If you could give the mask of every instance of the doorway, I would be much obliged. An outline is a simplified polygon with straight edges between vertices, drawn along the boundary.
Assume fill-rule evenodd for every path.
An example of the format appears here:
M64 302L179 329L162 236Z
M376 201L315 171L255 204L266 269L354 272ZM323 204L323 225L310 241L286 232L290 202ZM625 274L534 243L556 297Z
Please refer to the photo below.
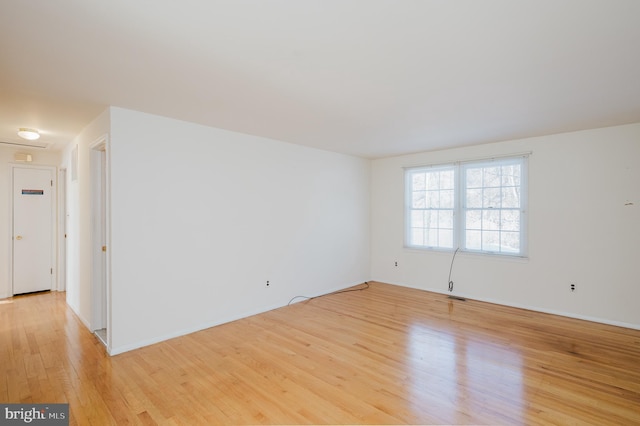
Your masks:
M11 273L12 291L13 295L49 290L53 288L54 279L55 247L55 167L11 165L12 187L11 208L12 216L12 228Z
M58 258L57 262L58 270L56 291L66 291L67 272L67 268L66 264L67 260L67 194L66 173L66 169L62 168L58 170L58 188L58 198L57 245Z
M97 337L110 349L110 316L109 309L110 303L109 266L110 262L109 247L109 195L108 166L109 162L108 153L108 136L103 136L90 146L91 192L91 236L92 258L92 327Z

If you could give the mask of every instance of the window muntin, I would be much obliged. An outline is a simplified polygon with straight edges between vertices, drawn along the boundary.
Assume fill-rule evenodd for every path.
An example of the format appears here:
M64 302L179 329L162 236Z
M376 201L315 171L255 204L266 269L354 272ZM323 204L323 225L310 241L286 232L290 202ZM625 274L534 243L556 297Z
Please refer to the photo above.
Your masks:
M525 212L526 194L526 156L430 167L412 168L406 170L406 228L405 245L412 248L447 249L460 248L465 251L521 256L526 256Z

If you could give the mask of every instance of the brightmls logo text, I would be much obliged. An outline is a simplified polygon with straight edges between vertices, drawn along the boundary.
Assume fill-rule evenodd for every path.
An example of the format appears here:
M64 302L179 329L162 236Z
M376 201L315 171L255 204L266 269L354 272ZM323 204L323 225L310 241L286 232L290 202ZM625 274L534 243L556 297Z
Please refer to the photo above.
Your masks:
M23 407L18 410L10 410L9 407L5 407L5 420L22 420L26 423L30 423L34 420L46 420L46 411L47 410L43 409L39 411L34 407L30 409L26 410Z
M35 424L33 425L50 426L69 426L69 404L0 404L0 425Z

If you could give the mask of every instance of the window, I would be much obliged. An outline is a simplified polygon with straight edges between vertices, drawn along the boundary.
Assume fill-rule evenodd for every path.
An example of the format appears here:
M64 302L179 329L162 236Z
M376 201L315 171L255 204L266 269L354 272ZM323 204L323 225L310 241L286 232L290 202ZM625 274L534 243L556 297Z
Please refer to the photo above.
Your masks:
M408 194L410 209L408 240L408 246L416 247L453 248L454 242L455 183L454 167L441 167L432 169L413 169L407 172L407 184L410 189Z
M407 169L405 173L406 199L406 228L405 245L411 248L452 249L457 248L467 251L522 256L526 255L525 213L526 189L526 156Z

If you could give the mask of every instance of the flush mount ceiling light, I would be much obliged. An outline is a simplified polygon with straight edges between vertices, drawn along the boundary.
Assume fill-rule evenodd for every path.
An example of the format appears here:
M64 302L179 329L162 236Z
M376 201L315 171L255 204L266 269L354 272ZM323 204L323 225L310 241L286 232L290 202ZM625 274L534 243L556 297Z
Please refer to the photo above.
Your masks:
M19 137L20 137L27 140L37 140L40 136L38 130L26 128L19 128L17 133Z

